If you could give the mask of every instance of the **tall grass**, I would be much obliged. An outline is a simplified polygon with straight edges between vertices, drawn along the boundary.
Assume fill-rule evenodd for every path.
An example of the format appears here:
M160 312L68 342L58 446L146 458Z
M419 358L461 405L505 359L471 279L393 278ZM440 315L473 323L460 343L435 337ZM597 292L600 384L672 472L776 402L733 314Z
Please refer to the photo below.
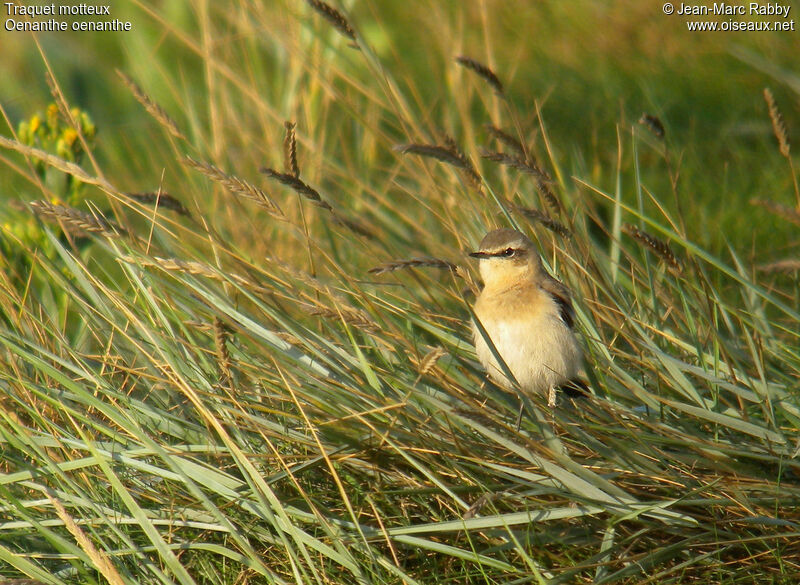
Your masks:
M152 169L135 185L117 183L117 170L92 158L80 166L18 141L11 126L1 144L7 169L30 183L19 198L36 202L13 213L9 222L35 221L26 237L7 226L0 298L0 407L2 575L51 583L562 583L795 582L800 572L799 468L800 366L797 279L755 269L732 248L716 255L697 244L671 194L657 194L642 178L642 165L661 166L668 185L674 184L668 145L638 125L621 125L617 143L607 147L618 162L615 191L570 168L548 131L546 110L530 95L535 117L521 112L511 96L520 92L483 48L441 66L452 87L437 87L442 104L432 107L374 51L352 15L317 0L278 13L251 2L225 13L197 3L197 36L179 29L153 7L140 6L203 72L189 71L193 92L183 93L177 80L146 83L132 70L122 82L157 127L150 150L132 148L129 165ZM488 382L474 355L468 326L477 275L465 254L488 229L501 225L517 226L537 240L551 269L573 290L592 396L546 408L547 396L533 397L517 429L517 398ZM88 199L76 208L50 202L56 188L36 173L39 164L87 184ZM265 53L282 55L281 75L266 76ZM159 90L183 99L178 112L160 105Z

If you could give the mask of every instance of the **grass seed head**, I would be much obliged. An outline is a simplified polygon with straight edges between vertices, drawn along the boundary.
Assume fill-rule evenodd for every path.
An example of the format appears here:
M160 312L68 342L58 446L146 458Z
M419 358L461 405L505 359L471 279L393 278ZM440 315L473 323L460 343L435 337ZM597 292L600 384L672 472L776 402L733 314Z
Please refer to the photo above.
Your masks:
M227 387L231 387L232 381L232 361L230 353L227 347L229 332L224 323L219 317L215 317L213 324L217 361L221 385Z
M458 266L451 262L443 259L433 258L414 258L410 259L395 261L386 263L368 270L369 273L379 275L399 270L411 268L430 267L445 270L449 270L458 275Z
M638 122L643 125L658 139L664 139L665 135L665 128L662 122L657 116L646 113L643 113Z
M141 192L139 193L126 193L127 196L143 204L153 204L157 203L159 208L164 208L175 212L180 215L187 217L192 217L187 208L176 198L164 192Z
M668 265L678 273L683 269L682 264L675 255L667 243L630 224L623 224L623 231L639 243L644 245L664 261Z
M790 207L774 201L754 198L750 200L750 204L753 205L762 207L774 214L796 225L800 226L800 210Z
M322 198L318 191L294 175L289 173L282 173L274 169L266 167L261 167L260 172L282 184L289 187L297 193L309 200L315 205L332 212L333 210L332 206Z
M529 156L525 158L511 154L481 149L480 154L481 158L506 166L513 168L521 172L532 176L535 180L537 189L546 203L554 211L558 213L563 209L560 201L549 186L552 180L548 174Z
M287 120L284 124L285 128L285 136L283 144L284 150L284 171L298 179L300 172L297 160L297 148L295 130L295 123Z
M770 263L757 266L758 270L765 273L791 273L800 271L800 258L787 258Z
M472 163L455 145L451 138L445 137L446 146L415 143L404 144L395 146L394 150L403 154L414 154L435 159L460 169L463 170L470 185L471 185L480 191L481 179L480 175Z
M109 238L116 238L128 232L100 215L84 212L68 206L54 204L45 200L39 200L28 203L36 216L57 221L65 230L85 234L99 234Z
M441 347L436 347L426 354L418 363L418 370L419 376L423 376L427 374L435 367L438 360L447 354L447 351Z
M163 107L162 107L147 94L142 89L134 80L118 69L117 73L136 99L155 120L159 122L166 130L176 138L186 141L185 137L178 127L177 123L172 119Z
M488 83L495 91L500 96L504 96L504 88L502 83L496 74L487 66L470 57L462 56L464 55L456 57L456 61L462 66L474 72Z
M321 0L307 0L308 4L325 19L335 27L340 33L354 42L356 42L356 36L355 31L345 16L338 10L329 4Z
M502 129L491 124L486 124L484 127L494 139L509 148L515 151L520 157L526 157L526 149L521 141Z
M462 169L467 168L462 158L450 148L443 146L415 143L396 145L393 149L403 154L414 154L435 159L440 161Z
M570 238L572 235L571 231L563 224L541 211L536 209L517 206L513 207L526 217L535 221L551 231L565 238Z
M490 151L481 149L480 154L481 158L506 166L513 168L536 178L537 180L550 181L550 177L537 165L518 156L501 152Z
M765 101L768 107L769 114L772 124L774 134L778 142L780 152L784 157L789 158L790 146L787 130L784 119L771 91L769 88L765 88L763 93Z
M196 170L229 191L235 194L251 200L255 202L276 218L283 219L284 216L277 204L262 190L242 179L226 173L214 165L203 161L199 161L187 156L181 161L186 165Z

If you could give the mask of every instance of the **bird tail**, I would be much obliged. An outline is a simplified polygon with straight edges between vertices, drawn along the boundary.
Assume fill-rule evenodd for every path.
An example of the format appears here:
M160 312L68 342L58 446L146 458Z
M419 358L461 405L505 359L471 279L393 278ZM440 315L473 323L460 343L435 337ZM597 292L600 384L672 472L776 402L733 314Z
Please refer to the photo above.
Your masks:
M590 394L588 384L580 379L576 378L559 386L557 389L565 393L569 398L585 398Z

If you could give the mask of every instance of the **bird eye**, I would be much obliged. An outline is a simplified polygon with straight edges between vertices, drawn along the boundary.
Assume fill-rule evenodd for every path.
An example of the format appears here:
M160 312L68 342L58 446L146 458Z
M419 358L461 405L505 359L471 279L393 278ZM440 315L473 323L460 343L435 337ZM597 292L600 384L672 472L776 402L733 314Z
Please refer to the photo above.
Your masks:
M506 257L513 257L516 251L512 248L508 248L502 252L502 255Z

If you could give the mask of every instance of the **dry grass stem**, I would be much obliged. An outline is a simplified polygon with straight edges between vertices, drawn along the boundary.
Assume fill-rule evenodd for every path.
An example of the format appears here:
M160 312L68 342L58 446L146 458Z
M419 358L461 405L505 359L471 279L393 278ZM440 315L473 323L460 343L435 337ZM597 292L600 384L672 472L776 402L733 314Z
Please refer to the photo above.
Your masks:
M351 320L349 322L368 331L377 330L377 326L367 313L355 308L350 307L346 299L332 291L330 287L314 276L274 257L265 257L266 262L279 268L295 280L307 286L317 294L328 297L335 303L343 318ZM300 303L311 310L313 314L327 318L340 317L338 312L322 304L314 297L302 293L304 298L309 301ZM293 297L296 301L297 294ZM291 284L293 290L295 285Z
M344 15L331 5L321 0L307 0L308 4L325 19L335 27L341 34L355 42L356 40L356 35L354 30Z
M350 307L344 306L338 306L334 309L320 304L308 305L310 314L327 319L338 319L343 321L365 331L373 333L380 331L380 328L364 311Z
M281 331L274 331L275 335L283 341L291 345L296 346L302 346L304 343L304 341L296 336L290 333Z
M336 304L336 310L321 304L316 298L303 294L304 298L307 298L309 302L300 302L310 310L312 314L326 318L342 318L350 323L368 331L377 331L379 328L366 312L349 306L347 300L334 292L317 278L309 274L275 258L267 257L267 261L277 266L293 278L309 287L316 293L331 298Z
M120 70L116 70L119 76L134 96L137 101L144 107L147 112L176 138L183 140L187 140L179 129L176 123L162 107L146 94L136 82Z
M296 280L308 286L317 292L323 294L329 294L328 287L316 277L310 274L276 258L267 256L265 259L268 263L277 267Z
M774 134L778 142L780 152L784 157L789 158L790 150L790 145L785 122L772 93L769 88L765 88L763 92L764 98L768 108L769 114L772 124Z
M63 94L59 88L56 80L49 70L45 74L45 80L47 84L54 101L58 108L60 114L64 120L69 122L76 131L80 131L80 125L76 128L72 123L72 117L69 111L68 105L65 101Z
M456 57L456 61L462 66L474 72L488 83L495 91L498 95L503 96L504 94L504 88L502 83L496 74L487 66L479 62L472 58L463 55Z
M750 200L750 204L762 207L774 214L796 225L800 226L800 210L792 208L776 202L768 200L763 200L754 198Z
M175 212L180 215L187 217L192 217L187 208L176 198L164 192L143 192L139 193L126 193L127 196L145 205L157 204L159 209L164 208Z
M297 158L297 147L295 131L295 123L290 121L284 122L285 130L285 135L283 144L284 150L284 171L296 178L299 178L300 174Z
M653 135L659 139L663 139L665 136L665 129L660 119L656 116L644 112L639 120L639 123L645 126Z
M571 231L563 224L541 211L536 209L523 207L516 205L512 206L526 217L535 221L550 230L565 238L570 238L572 235Z
M212 164L196 160L190 157L185 157L182 161L184 164L198 171L231 192L235 194L251 200L258 204L274 217L284 220L284 216L277 204L262 190L239 178L228 174Z
M398 270L411 268L430 267L445 270L449 270L459 275L458 266L450 261L436 258L411 258L413 259L395 261L386 263L368 270L369 273L378 275L396 271Z
M86 234L99 234L108 238L115 238L128 233L124 229L101 216L78 210L74 208L62 205L57 205L45 200L39 200L28 203L36 216L59 222L65 231Z
M783 259L774 262L757 266L757 269L762 272L769 273L777 273L775 272L789 273L797 271L800 271L800 259Z
M653 252L664 261L673 269L679 273L682 269L682 264L676 257L667 243L649 234L630 224L623 224L622 231L632 237L633 239L649 248Z
M75 164L36 148L28 146L2 136L0 136L0 146L14 150L26 156L29 156L40 161L46 165L71 175L78 180L87 184L94 185L111 194L118 194L119 192L109 183L101 178L91 176L79 166Z
M258 285L249 279L233 273L224 273L206 264L194 261L186 261L173 258L164 258L155 256L149 257L142 257L124 256L119 258L119 261L146 267L154 267L169 272L174 271L203 276L221 282L232 282L247 290L254 292L269 292L265 288Z

